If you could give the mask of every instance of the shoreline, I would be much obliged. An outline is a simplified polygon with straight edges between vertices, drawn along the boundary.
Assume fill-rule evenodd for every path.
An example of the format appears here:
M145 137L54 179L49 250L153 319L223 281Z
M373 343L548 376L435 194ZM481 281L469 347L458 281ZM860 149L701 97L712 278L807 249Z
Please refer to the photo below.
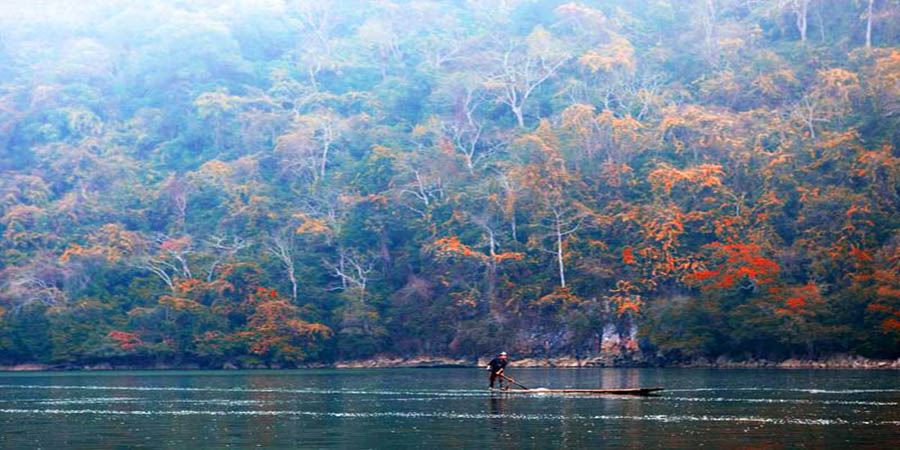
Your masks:
M697 368L740 369L826 369L900 370L900 358L893 360L872 359L849 355L836 355L822 359L787 359L782 361L760 360L737 360L721 357L714 360L701 358L688 361L668 362L643 358L610 358L605 356L584 358L566 357L512 359L509 367L526 368ZM141 365L104 363L79 365L26 363L11 365L0 365L0 372L21 372L44 371L59 372L72 371L183 370L280 370L303 369L371 369L394 368L477 368L486 366L488 359L482 358L478 360L428 356L404 358L399 357L380 356L367 359L326 363L312 363L295 367L258 366L240 367L227 363L220 367L212 367L195 364L173 364L165 363Z

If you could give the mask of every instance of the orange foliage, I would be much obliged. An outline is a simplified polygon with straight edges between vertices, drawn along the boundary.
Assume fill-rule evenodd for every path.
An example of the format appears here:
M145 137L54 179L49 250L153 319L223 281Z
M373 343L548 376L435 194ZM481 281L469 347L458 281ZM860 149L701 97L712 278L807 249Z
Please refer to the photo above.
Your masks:
M872 311L879 312L883 312L893 314L894 310L894 309L888 306L880 304L870 304L867 306L867 310Z
M687 279L699 281L703 281L711 279L717 277L722 273L718 270L704 270L690 274L685 277Z
M204 310L204 306L192 300L183 298L165 295L159 298L158 303L162 306L171 308L177 311L185 311L198 312Z
M178 291L185 293L189 293L193 291L205 283L201 280L191 278L188 279L178 280L176 283L176 287Z
M168 252L179 252L185 249L190 247L191 243L191 239L188 235L180 238L171 238L164 241L160 244L160 250Z
M124 350L131 350L142 344L142 342L136 333L131 333L115 330L113 330L108 333L107 337L117 342L120 348Z
M797 297L789 298L785 301L787 306L796 311L806 306L806 302L804 299Z
M724 244L717 242L705 246L714 250L725 259L717 270L706 270L693 273L685 277L686 280L703 281L709 281L713 283L704 285L704 289L715 288L733 288L738 281L748 279L759 285L773 282L780 271L779 266L773 261L761 256L761 250L756 244Z
M533 303L538 306L547 306L562 305L563 307L567 307L571 305L580 303L580 301L568 288L556 287L554 291L540 298Z
M492 255L493 259L497 262L501 262L508 259L517 261L521 261L524 257L524 254L520 252L506 252L504 253Z
M619 280L614 288L610 290L610 295L604 297L606 300L612 303L618 315L620 316L629 312L635 313L639 313L643 306L642 296L637 293L650 286L644 286L642 289L641 283L623 280Z
M877 289L876 293L880 296L889 297L900 298L900 289L894 288L888 286L882 285Z
M486 263L490 261L497 262L502 262L506 260L511 260L520 261L524 258L524 254L519 252L507 252L496 254L488 255L472 250L472 248L462 243L456 235L451 237L438 239L435 244L439 253L445 256L459 255L476 258Z
M263 355L275 350L296 359L303 359L306 351L300 346L313 344L319 340L329 338L332 334L332 330L323 324L307 322L297 317L300 311L298 307L291 304L287 301L278 299L274 300L267 299L256 305L254 313L248 319L249 330L237 333L237 337L248 341L251 353ZM257 288L257 295L264 295L270 298L278 295L276 291L263 288Z
M622 252L622 262L625 264L637 264L633 255L633 251L630 247L626 247Z
M858 248L854 246L851 246L850 253L853 256L855 256L858 262L866 262L873 261L873 257L869 253Z
M809 316L813 314L816 309L815 306L823 304L824 300L820 295L818 287L811 283L803 286L792 286L786 288L786 295L783 299L785 307L776 309L775 314L801 316ZM777 294L781 291L780 289L770 293ZM780 298L775 297L776 301Z
M293 216L302 220L302 222L295 230L295 234L331 234L331 230L323 220L312 218L301 214Z
M630 300L626 300L621 302L617 310L617 314L621 315L629 311L636 313L640 311L640 306L639 302Z
M68 248L67 248L58 260L62 263L66 263L70 261L73 256L80 256L85 254L85 249L81 246L77 244L73 244Z
M439 252L449 254L459 254L465 256L483 257L484 256L475 252L469 247L464 244L462 244L457 236L453 236L451 237L438 239L435 243Z
M608 250L608 245L604 242L605 241L588 238L587 243L592 246L596 246L602 250Z
M892 317L884 320L881 325L882 330L887 333L890 332L900 332L900 320Z
M845 216L850 217L856 213L866 213L871 212L869 205L859 206L855 204L852 204L850 208L846 211Z
M667 195L671 193L672 188L678 183L685 182L693 183L701 187L717 187L722 185L721 177L724 175L721 165L704 164L699 166L683 170L679 170L665 165L651 171L648 176L648 182L656 189L661 188Z

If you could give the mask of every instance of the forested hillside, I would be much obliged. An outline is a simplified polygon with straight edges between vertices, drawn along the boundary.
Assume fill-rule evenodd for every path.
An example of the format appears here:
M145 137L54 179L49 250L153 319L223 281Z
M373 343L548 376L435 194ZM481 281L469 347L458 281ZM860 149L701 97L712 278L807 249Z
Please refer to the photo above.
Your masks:
M894 0L784 0L408 1L172 0L145 2L100 0L83 2L3 2L0 15L0 363L95 364L184 364L288 367L313 362L368 358L377 354L473 357L504 349L518 356L595 355L610 344L673 361L701 357L761 358L822 357L838 353L897 358L900 350L900 3Z

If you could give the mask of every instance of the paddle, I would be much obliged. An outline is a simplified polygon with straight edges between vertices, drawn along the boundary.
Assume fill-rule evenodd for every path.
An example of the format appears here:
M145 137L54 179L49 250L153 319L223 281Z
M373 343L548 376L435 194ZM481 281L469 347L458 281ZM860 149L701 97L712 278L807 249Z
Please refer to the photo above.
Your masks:
M501 377L514 384L522 388L527 390L531 390L531 388L529 388L517 382L513 379L509 377L504 374L499 374Z

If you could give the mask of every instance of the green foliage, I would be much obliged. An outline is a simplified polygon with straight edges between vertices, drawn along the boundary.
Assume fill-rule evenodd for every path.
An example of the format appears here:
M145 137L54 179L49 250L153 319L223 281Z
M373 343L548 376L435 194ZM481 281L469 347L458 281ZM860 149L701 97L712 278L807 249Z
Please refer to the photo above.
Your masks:
M576 3L558 0L489 2L234 1L208 2L159 1L146 8L109 0L63 17L23 7L21 17L0 17L0 357L0 363L119 364L195 363L207 366L282 367L384 354L438 354L470 357L504 348L522 355L594 355L602 351L637 352L634 329L640 330L640 350L672 358L824 356L841 351L895 359L900 348L900 15L896 2L878 2L870 19L862 2L812 1L805 29L789 2L627 0ZM872 19L872 47L865 43L866 20Z

